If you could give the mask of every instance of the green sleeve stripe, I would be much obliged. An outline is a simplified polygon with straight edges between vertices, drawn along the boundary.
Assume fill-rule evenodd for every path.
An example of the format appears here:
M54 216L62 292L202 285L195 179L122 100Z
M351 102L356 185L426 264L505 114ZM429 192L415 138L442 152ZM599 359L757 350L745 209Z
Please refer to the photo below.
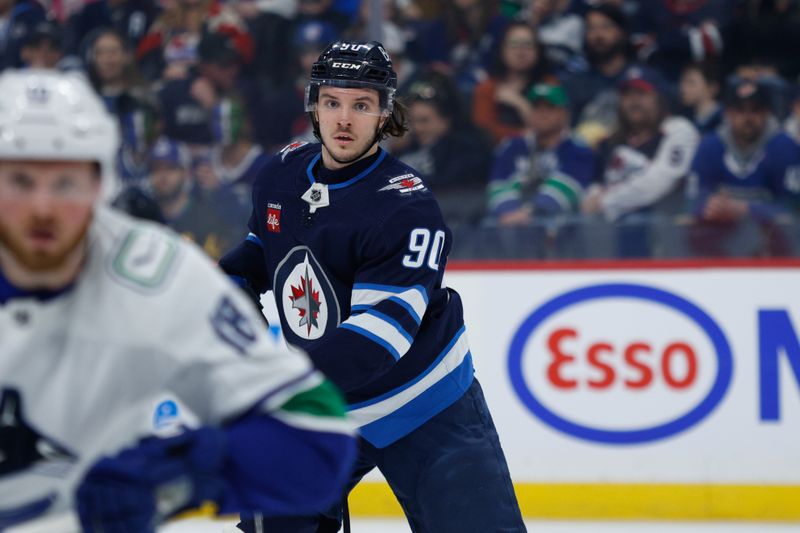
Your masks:
M295 395L282 405L280 409L288 413L303 414L325 417L345 418L346 414L346 406L343 397L336 387L330 381L326 380L317 386Z
M549 178L543 183L543 188L551 188L557 191L566 198L569 204L573 209L577 209L579 202L579 197L578 192L572 187L560 180L555 178Z

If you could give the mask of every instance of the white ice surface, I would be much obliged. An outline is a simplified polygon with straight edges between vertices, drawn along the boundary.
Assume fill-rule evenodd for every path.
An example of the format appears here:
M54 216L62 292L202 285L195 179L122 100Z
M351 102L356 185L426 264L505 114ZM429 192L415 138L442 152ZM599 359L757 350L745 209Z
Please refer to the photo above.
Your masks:
M739 533L786 533L793 532L800 533L800 523L712 522L595 522L539 521L526 521L529 533ZM410 529L406 523L401 520L354 519L351 526L352 533L410 533ZM228 523L196 521L186 521L165 527L162 533L234 533L238 531Z

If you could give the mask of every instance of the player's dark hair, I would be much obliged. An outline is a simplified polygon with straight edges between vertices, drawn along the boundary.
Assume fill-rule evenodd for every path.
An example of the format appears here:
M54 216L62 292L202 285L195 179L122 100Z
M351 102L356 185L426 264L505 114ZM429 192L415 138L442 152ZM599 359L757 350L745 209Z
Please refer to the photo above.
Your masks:
M402 102L395 100L392 111L383 127L381 128L379 140L385 140L388 136L397 137L402 137L409 129L407 118L407 107Z

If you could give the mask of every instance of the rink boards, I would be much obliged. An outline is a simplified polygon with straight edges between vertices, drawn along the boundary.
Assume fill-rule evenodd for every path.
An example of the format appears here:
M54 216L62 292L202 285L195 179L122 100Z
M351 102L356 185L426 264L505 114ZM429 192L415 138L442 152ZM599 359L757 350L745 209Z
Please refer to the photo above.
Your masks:
M505 451L525 517L800 520L800 261L764 262L716 262L503 263L450 265L445 282L461 293L476 372L490 405ZM387 486L373 475L350 496L353 512L358 515L389 516L401 513Z

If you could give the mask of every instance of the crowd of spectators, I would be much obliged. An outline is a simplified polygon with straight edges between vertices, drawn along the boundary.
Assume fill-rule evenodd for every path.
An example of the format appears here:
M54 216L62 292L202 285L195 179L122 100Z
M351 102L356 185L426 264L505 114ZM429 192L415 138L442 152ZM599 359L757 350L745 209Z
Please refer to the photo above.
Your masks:
M124 139L117 162L121 185L117 206L171 225L218 257L246 231L250 186L263 159L293 141L314 139L302 100L310 66L327 44L337 39L381 40L392 57L399 79L398 99L408 107L410 134L383 147L418 169L428 187L437 194L448 222L455 227L522 227L562 220L619 225L617 255L652 256L652 240L645 226L628 222L663 216L687 235L687 247L698 255L730 255L742 226L756 227L762 236L747 255L793 254L791 226L800 205L800 55L800 0L0 0L0 68L51 68L84 72L119 122Z

